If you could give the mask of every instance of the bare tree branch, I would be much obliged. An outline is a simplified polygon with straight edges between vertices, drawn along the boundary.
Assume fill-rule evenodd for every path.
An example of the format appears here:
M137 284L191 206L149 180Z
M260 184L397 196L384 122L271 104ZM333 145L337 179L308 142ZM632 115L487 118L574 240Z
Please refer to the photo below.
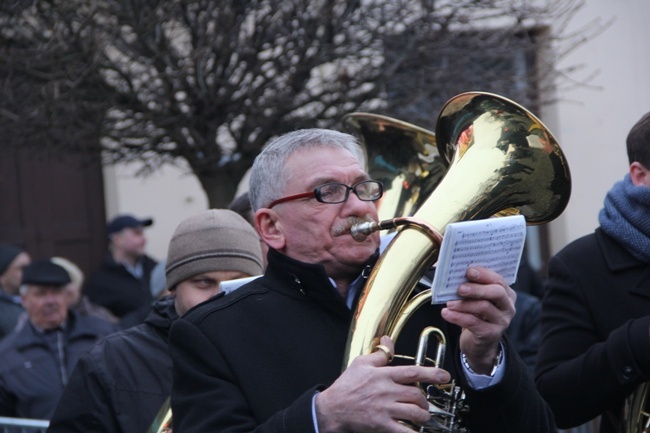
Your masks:
M12 0L0 5L0 126L4 143L54 152L102 152L106 163L141 161L147 173L180 158L185 159L207 193L210 205L224 207L232 198L237 184L267 140L292 129L310 127L339 127L340 118L347 112L365 110L391 115L433 129L438 109L446 99L467 89L499 92L525 105L544 103L538 76L562 78L574 84L573 69L557 70L554 61L593 36L605 26L597 22L575 35L546 35L544 29L549 21L567 22L585 0L550 0L534 2L513 0L449 1L378 0L371 2L356 0L183 0Z

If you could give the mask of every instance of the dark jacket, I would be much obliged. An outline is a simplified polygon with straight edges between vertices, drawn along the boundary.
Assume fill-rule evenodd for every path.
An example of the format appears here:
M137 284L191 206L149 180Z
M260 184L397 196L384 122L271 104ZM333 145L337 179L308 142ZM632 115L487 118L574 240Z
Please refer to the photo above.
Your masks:
M594 233L574 241L549 261L549 275L542 311L542 337L536 370L536 378L539 389L554 411L558 425L563 428L580 425L608 411L620 418L625 396L632 392L640 383L650 380L650 266L637 260L619 244L598 228ZM600 433L608 433L615 431L608 412L602 418Z
M19 317L24 311L22 305L9 295L0 290L0 340L13 331L16 326Z
M171 360L168 350L168 331L176 316L173 297L167 297L157 302L144 323L113 334L96 344L78 363L53 415L48 432L52 433L65 432L145 433L171 391Z
M151 272L158 262L147 256L143 256L143 277L139 279L129 272L124 265L115 262L111 254L108 254L100 268L91 276L84 286L83 292L91 302L104 307L120 319L120 326L124 328L141 323L146 317L151 309L153 301L150 286Z
M173 324L170 337L174 379L172 398L175 431L184 433L203 432L314 432L310 403L315 391L327 387L340 375L352 313L328 279L322 266L303 264L271 250L268 255L269 265L264 276L221 298L214 298L189 312ZM536 392L532 379L525 371L525 366L505 341L507 373L499 385L480 391L469 390L460 369L457 345L459 329L445 324L440 317L438 306L427 306L405 329L398 342L397 353L414 353L405 351L417 338L411 328L425 318L448 332L449 343L445 365L467 390L469 406L474 408L469 421L473 432L516 433L555 432L550 411Z
M505 333L512 344L512 345L526 365L530 375L533 377L536 360L538 352L541 335L540 319L541 313L541 300L532 294L525 292L517 292L517 298L515 303L516 313Z
M50 419L66 381L80 357L89 350L97 340L115 330L114 325L100 319L80 316L73 312L69 312L66 328L63 332L63 353L65 361L64 366L59 363L59 354L56 348L56 335L46 336L35 329L29 322L19 331L5 338L0 344L0 415L4 416L43 419Z

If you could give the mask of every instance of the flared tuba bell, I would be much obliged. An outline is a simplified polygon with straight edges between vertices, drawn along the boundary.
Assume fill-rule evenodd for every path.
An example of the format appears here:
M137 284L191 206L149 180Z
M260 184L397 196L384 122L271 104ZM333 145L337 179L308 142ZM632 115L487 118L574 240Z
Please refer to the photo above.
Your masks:
M353 317L344 360L344 370L358 356L371 353L377 346L382 335L388 335L396 342L403 326L419 306L431 300L430 291L409 299L420 278L437 260L441 240L447 225L453 222L488 218L497 215L524 215L528 224L541 224L551 221L561 214L569 200L571 186L569 169L565 158L555 138L539 119L523 107L501 96L479 92L470 92L458 95L447 102L442 109L437 122L435 137L439 154L449 165L445 176L430 195L418 205L412 219L404 216L377 223L364 223L353 229L362 236L377 230L404 224L380 257L369 277ZM432 425L412 427L422 432L466 432L456 413L450 412L459 402L461 391L452 386L445 407L438 407L438 400L431 398ZM368 148L373 146L372 140L365 140ZM444 347L444 337L438 341Z
M371 113L356 112L344 116L342 122L345 129L359 137L364 145L367 154L368 172L371 178L382 182L384 186L384 195L378 204L378 214L381 221L395 217L412 215L433 192L447 172L448 161L440 155L436 143L435 134L427 129L390 117Z

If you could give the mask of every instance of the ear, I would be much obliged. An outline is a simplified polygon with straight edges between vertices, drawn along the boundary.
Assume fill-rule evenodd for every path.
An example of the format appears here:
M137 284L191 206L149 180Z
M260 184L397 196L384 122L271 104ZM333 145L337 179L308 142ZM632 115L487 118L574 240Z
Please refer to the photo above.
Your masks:
M270 247L277 250L281 250L285 247L286 241L282 230L282 226L275 211L267 208L261 208L254 214L255 224L256 228L262 240Z
M119 244L122 237L122 232L117 232L115 233L114 233L109 236L109 240L111 245L117 245Z
M26 308L26 295L24 293L20 293L20 297L21 305L24 307L22 308Z
M630 166L630 174L631 182L636 186L650 186L650 172L642 164L635 160Z

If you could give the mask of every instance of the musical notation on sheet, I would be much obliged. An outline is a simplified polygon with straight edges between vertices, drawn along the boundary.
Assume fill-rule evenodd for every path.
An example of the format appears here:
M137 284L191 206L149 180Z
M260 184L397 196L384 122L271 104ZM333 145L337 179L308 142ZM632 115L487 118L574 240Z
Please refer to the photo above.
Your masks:
M498 218L452 223L447 226L441 247L432 287L433 303L442 303L459 298L457 291L460 285L466 281L466 272L469 266L480 266L488 268L500 274L508 284L514 283L523 251L526 234L526 222L522 215Z

